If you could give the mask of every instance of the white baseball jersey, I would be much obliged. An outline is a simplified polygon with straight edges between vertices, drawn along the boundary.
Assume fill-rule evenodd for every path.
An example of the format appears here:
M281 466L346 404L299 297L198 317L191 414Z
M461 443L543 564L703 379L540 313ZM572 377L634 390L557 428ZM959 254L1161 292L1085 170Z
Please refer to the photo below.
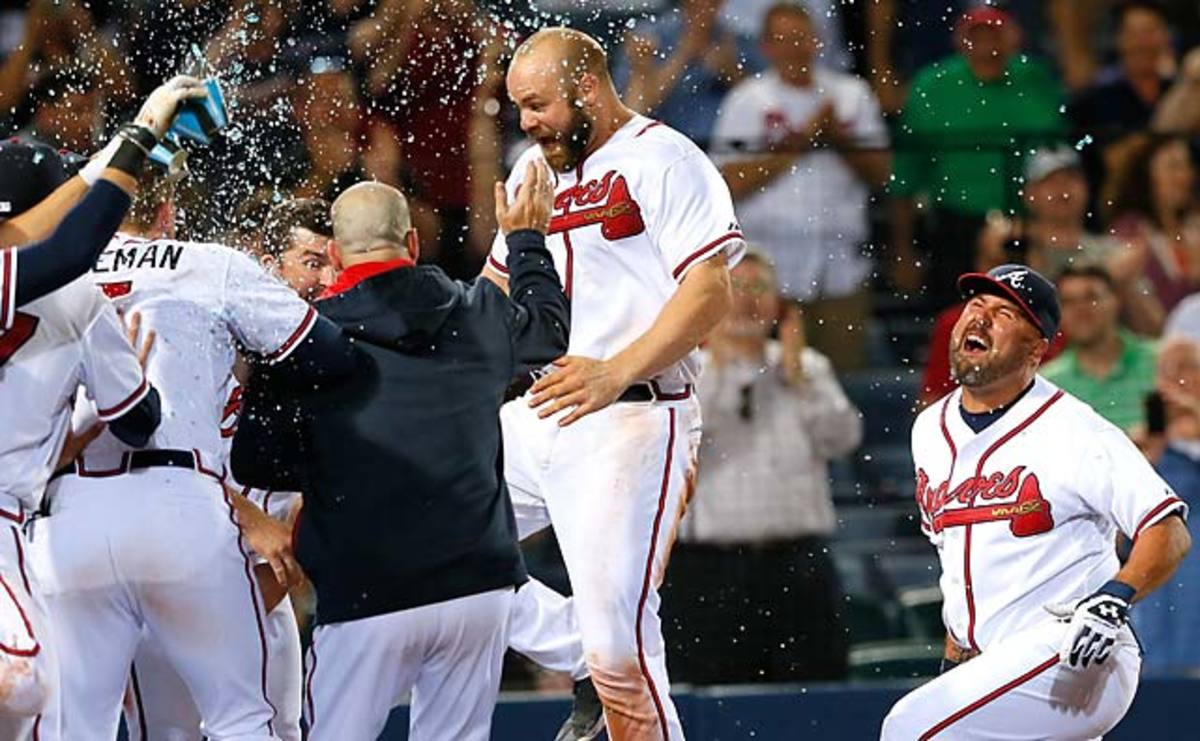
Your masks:
M226 445L222 427L236 353L235 343L276 362L285 358L309 332L316 320L316 312L288 287L270 276L258 262L231 248L216 244L144 239L118 234L101 254L89 276L123 313L141 312L144 326L158 332L147 366L147 374L162 396L162 421L148 448L194 450L220 474L218 462L224 462ZM84 462L87 470L104 470L115 465L127 447L107 432L88 447Z
M726 184L708 157L685 136L662 124L638 114L571 172L557 174L554 206L547 242L572 307L569 354L606 359L621 351L650 328L690 268L724 250L731 268L746 248ZM656 378L672 392L696 380L702 363L694 351ZM533 146L519 158L506 184L510 199L515 196L529 161L543 158L539 147ZM488 265L506 276L507 247L502 235L497 234Z
M86 279L80 279L11 313L7 328L0 333L0 407L6 420L0 433L0 492L16 500L13 504L28 510L36 510L67 433L78 388L85 387L103 421L116 419L143 399L150 388L113 307Z
M942 567L943 619L953 639L962 646L985 651L990 644L1047 621L1046 604L1071 603L1092 593L1117 574L1119 564L1114 545L1117 531L1134 540L1147 527L1176 511L1186 515L1186 507L1122 432L1095 413L1091 408L1038 376L1033 387L999 419L976 435L960 416L961 388L922 412L912 427L912 450L916 471L916 496L923 530L938 550Z

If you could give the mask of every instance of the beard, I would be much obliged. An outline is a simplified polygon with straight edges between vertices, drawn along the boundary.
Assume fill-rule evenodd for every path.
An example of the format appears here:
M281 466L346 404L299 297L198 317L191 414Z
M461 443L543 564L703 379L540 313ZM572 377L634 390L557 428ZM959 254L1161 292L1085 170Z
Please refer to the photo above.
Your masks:
M593 130L593 122L581 108L572 108L571 118L567 130L558 133L554 141L548 145L540 144L544 156L550 167L559 172L568 172L582 161Z
M1025 347L1014 348L1008 354L993 356L989 355L978 359L967 358L962 352L960 345L953 347L950 352L951 377L963 387L970 388L985 387L1019 371L1025 365L1029 349Z

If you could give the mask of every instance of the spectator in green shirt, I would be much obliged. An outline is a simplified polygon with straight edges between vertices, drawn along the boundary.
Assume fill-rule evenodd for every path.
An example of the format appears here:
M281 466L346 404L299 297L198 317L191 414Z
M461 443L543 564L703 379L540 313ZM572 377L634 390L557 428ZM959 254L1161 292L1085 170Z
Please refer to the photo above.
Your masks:
M1155 386L1157 344L1128 332L1119 325L1120 303L1112 277L1101 266L1073 266L1066 269L1057 280L1062 314L1061 328L1067 338L1067 350L1041 370L1044 377L1090 405L1103 417L1127 432L1144 423L1144 398Z
M958 297L951 293L957 275L972 269L976 237L989 210L1016 210L1025 153L1042 144L1062 140L1067 126L1060 111L1064 93L1046 66L1020 54L1020 30L1010 15L994 7L980 7L963 14L954 31L958 54L923 69L916 77L899 122L892 193L893 282L905 291L916 291L922 280L939 304L953 303ZM916 247L917 197L927 200L920 250L928 256L930 270L922 271L915 266L922 262Z

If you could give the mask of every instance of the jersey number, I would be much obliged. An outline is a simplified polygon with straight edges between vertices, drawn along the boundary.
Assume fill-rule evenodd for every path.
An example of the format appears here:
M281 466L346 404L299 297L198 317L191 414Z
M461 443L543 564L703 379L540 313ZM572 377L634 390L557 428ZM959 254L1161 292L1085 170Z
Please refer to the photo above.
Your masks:
M38 317L18 311L14 316L12 328L0 334L0 367L4 366L11 357L32 338L40 321Z

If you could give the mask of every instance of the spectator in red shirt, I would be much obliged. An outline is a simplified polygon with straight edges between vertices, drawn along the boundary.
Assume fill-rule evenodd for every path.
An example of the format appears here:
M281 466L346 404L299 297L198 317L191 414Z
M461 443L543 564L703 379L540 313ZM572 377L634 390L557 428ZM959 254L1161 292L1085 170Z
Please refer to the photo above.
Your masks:
M392 36L366 81L375 110L403 135L400 140L399 176L413 208L415 221L428 255L454 277L477 276L483 259L495 233L490 221L475 221L473 211L491 213L490 189L496 173L493 166L477 174L474 153L482 150L481 160L495 161L497 129L475 113L496 93L489 84L497 32L471 0L420 0L408 8L412 22L403 25L409 32ZM486 189L473 188L473 176L486 177ZM485 199L474 209L475 193L482 193ZM472 226L479 234L467 233Z

